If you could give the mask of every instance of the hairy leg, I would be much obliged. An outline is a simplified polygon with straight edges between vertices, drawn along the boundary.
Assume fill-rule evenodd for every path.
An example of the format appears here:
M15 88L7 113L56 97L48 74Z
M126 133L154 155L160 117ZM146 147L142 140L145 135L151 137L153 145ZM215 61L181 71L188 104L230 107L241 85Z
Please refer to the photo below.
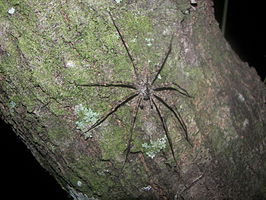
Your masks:
M159 96L155 95L153 96L160 102L173 113L175 117L178 121L181 126L183 131L184 131L185 135L185 138L190 145L192 146L189 140L188 135L187 127L181 116L181 114L177 111L176 111L161 98Z
M175 157L175 152L174 154L173 146L168 130L165 122L163 117L162 116L160 111L158 107L152 98L152 102L157 112L161 122L166 136L171 150L172 155L177 166L177 161Z
M128 102L135 98L135 97L139 95L138 93L134 93L136 94L131 94L131 95L126 97L125 99L120 102L115 106L106 114L101 118L94 123L86 132L88 132L93 129L100 125L101 124L111 115L117 111L117 110Z
M130 83L124 82L126 83L122 82L124 83L120 82L113 82L109 83L93 83L79 84L75 83L76 86L85 87L115 87L128 88L137 90L138 89L134 86L135 85Z
M180 86L176 84L177 88L170 86L165 86L159 87L154 89L154 91L168 91L166 90L170 91L168 90L172 91L176 91L182 95L186 96L187 97L192 98L192 96L188 94L188 93L185 89Z
M127 146L126 151L126 155L125 160L123 165L123 169L128 159L128 155L129 155L131 149L131 145L133 133L133 129L134 130L137 117L137 116L140 106L142 100L139 96L137 103L137 106L136 106L134 111L133 118L130 131L130 135Z
M126 43L121 32L118 27L111 13L112 12L108 12L113 24L116 29L117 33L118 33L124 47L128 55L128 57L129 57L133 67L134 73L137 79L139 79L137 68L134 62L134 60L131 54L130 53L129 48L128 48Z
M151 83L152 86L157 79L165 64L168 58L170 53L171 53L172 47L172 45L173 35L172 35L169 46L168 51L167 51L165 56L161 63L159 68L152 82Z

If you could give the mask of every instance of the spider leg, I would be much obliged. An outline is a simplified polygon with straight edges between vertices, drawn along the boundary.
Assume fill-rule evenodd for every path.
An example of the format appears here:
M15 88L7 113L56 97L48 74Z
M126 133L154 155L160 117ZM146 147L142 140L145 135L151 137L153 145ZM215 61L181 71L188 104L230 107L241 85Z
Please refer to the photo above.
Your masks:
M188 92L183 88L178 85L177 84L178 88L179 89L170 86L166 86L155 88L154 91L164 91L169 90L176 91L181 94L187 97L192 98L192 96L188 94Z
M189 140L188 135L187 127L181 116L181 114L177 111L176 111L161 98L159 96L155 95L153 96L166 107L172 112L178 121L182 128L185 134L185 138L190 145L192 146L192 145Z
M86 133L95 128L105 121L109 116L117 111L120 107L124 105L128 102L135 98L135 97L139 95L138 93L134 93L136 94L131 94L131 95L126 97L125 99L120 102L115 106L106 114L101 118L94 123L85 133Z
M153 107L152 102L150 97L149 102L150 108L153 109Z
M137 90L137 89L133 84L129 83L122 83L118 82L115 82L111 83L93 83L79 84L75 83L76 86L87 87L117 87L128 88Z
M187 96L192 98L192 96L188 94L188 92L183 88L179 85L175 83L173 83L177 88L178 86L178 89L184 92Z
M177 164L177 159L176 161L175 154L173 149L173 145L168 131L164 118L162 116L160 111L158 107L152 98L152 102L158 114L164 130L166 136L171 150L171 152L176 164Z
M172 45L173 35L172 35L169 46L168 51L167 51L165 56L160 65L159 69L156 74L152 82L151 83L152 86L154 83L157 79L165 64L168 58L170 53L171 53L172 47Z
M112 12L108 12L112 21L113 24L116 29L117 33L118 33L124 47L128 55L128 57L129 57L133 67L135 76L137 77L137 80L139 78L136 65L135 66L134 60L131 54L130 53L129 48L128 48L126 43L121 32L120 31L111 13Z
M127 146L126 151L126 156L122 169L123 169L128 159L128 156L130 152L132 139L133 133L134 127L135 129L135 124L137 117L137 116L140 106L142 100L139 96L138 100L137 105L135 108L134 115L133 113L133 118L130 131L130 135Z

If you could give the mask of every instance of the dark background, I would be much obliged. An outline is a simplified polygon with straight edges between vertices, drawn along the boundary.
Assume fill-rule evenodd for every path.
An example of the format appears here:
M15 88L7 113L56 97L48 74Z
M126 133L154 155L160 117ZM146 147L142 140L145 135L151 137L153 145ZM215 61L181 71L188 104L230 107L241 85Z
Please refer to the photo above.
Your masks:
M15 134L9 126L2 121L0 121L0 126L2 135L0 143L1 159L1 170L2 174L1 181L1 187L2 195L6 194L8 199L12 200L17 198L31 200L50 200L48 199L65 200L70 199L65 191L63 191L57 183L37 162L31 153ZM265 27L266 13L265 9L261 3L262 1L229 0L226 31L225 36L233 48L239 55L241 59L249 63L249 65L255 67L262 80L265 81L266 72L262 70L266 67L266 34ZM222 18L224 0L214 0L216 18L221 25Z

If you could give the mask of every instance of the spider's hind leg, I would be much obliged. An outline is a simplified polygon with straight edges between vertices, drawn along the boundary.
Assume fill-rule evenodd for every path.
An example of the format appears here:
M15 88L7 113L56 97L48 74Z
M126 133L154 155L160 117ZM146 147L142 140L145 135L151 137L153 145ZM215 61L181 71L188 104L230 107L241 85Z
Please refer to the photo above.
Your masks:
M173 147L172 141L169 134L166 124L166 123L163 117L162 116L160 111L158 107L153 99L151 99L152 102L154 106L159 117L163 127L165 134L166 137L168 141L171 151L173 158L177 167L178 167L178 165L175 155Z
M134 112L131 126L130 130L130 134L126 150L125 149L126 155L123 165L122 169L123 169L128 159L128 158L131 148L132 139L133 135L133 131L135 127L137 117L138 113L141 103L142 99L139 97L137 102L137 106L136 104Z
M185 134L185 137L186 141L191 145L189 146L193 146L189 140L188 134L187 127L183 119L182 118L181 114L176 110L176 111L169 105L160 97L156 95L153 96L160 102L173 113L175 117L178 121L181 126L182 129Z
M117 111L117 110L128 102L135 98L137 95L138 97L138 93L135 93L128 96L123 100L118 103L106 114L101 118L94 123L85 133L86 133L93 129L97 127L101 124L110 116Z
M173 84L168 84L165 86L158 87L153 90L157 92L160 91L175 91L184 96L184 97L193 98L187 91L187 90L183 88L179 85L175 83L171 83Z

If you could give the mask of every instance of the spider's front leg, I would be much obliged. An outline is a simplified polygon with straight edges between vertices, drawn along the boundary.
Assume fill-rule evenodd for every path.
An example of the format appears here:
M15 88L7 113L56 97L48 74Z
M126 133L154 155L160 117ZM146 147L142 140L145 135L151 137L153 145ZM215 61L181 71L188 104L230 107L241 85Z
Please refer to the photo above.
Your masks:
M127 82L112 82L108 83L104 82L100 83L91 83L79 84L75 82L74 83L75 85L79 87L114 87L127 88L137 90L137 88L134 84Z
M166 53L165 57L164 58L159 66L159 68L154 78L151 83L152 86L154 83L157 79L160 73L163 69L166 62L171 52L172 48L172 44L174 33L171 38L168 50Z
M130 60L133 67L135 78L136 76L137 80L139 80L139 76L137 67L134 61L133 57L130 52L125 40L124 39L124 38L121 32L118 27L118 26L115 21L111 13L112 12L108 12L109 15L116 30L125 49Z

